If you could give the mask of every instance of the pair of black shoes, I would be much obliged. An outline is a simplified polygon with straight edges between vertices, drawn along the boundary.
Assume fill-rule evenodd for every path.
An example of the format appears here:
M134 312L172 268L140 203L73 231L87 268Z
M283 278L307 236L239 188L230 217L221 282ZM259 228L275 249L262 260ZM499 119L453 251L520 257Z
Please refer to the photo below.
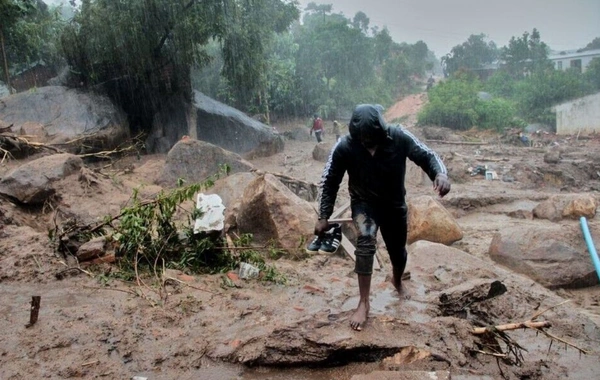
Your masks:
M314 240L307 246L306 252L310 254L320 253L323 254L332 253L336 253L341 243L342 235L342 230L341 225L336 223L337 224L330 224L328 230L320 236L316 236Z

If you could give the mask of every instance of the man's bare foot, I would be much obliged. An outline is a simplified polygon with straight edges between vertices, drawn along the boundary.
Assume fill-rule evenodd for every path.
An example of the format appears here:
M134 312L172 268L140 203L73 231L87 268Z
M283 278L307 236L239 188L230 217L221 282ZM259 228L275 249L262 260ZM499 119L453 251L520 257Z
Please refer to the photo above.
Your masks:
M403 280L407 280L411 278L410 272L407 272L403 273L393 268L392 273L393 271L393 275L391 281L393 285L399 294L402 294L402 282Z
M350 325L353 330L361 331L365 324L367 320L369 312L370 306L368 302L361 301L356 309L353 314L350 320Z

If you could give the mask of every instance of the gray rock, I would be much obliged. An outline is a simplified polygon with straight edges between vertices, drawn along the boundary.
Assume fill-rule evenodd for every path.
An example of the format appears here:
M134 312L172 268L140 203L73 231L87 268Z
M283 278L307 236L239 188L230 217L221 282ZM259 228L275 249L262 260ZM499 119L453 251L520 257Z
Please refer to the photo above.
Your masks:
M200 140L206 141L230 151L249 157L269 156L282 151L284 147L283 136L273 133L272 128L250 117L238 110L210 98L199 92L194 91L194 107L196 115L196 137Z
M71 140L77 140L77 143L72 143L63 148L73 153L114 149L130 136L127 120L124 112L114 105L107 97L100 95L59 86L40 87L34 91L24 92L5 97L0 105L0 119L9 124L14 124L12 130L19 134L35 135L38 142L49 144L63 144Z
M165 165L157 183L166 187L175 187L179 178L185 180L188 184L204 181L210 177L220 173L222 165L227 164L230 168L230 173L246 172L254 169L252 165L237 154L227 151L219 147L209 143L192 139L184 139L177 143L169 152L167 156Z
M40 158L27 163L17 168L0 180L0 193L11 197L23 203L30 204L42 204L51 196L55 193L52 183L79 171L83 165L81 158L70 154L58 154Z
M527 228L522 226L506 228L495 234L490 245L489 252L490 257L495 261L518 273L524 274L546 287L552 289L561 287L572 288L591 286L598 284L598 279L588 253L581 233L577 224L569 225L540 225ZM595 236L597 242L600 236Z

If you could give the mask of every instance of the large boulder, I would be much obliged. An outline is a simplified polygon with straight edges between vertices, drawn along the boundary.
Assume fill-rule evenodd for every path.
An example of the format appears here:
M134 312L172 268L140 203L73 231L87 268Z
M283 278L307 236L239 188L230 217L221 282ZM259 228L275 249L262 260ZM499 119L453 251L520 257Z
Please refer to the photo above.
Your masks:
M57 154L40 158L29 162L15 169L0 180L0 193L15 199L22 203L34 205L43 204L51 196L56 192L51 183L62 179L74 173L79 172L83 165L82 159L77 156L69 154Z
M258 176L254 173L250 172L240 172L218 179L212 187L204 192L208 194L218 194L221 198L224 205L228 208L232 207L236 202L241 201L246 187Z
M209 143L188 138L179 141L168 153L163 171L157 181L157 183L166 187L175 187L179 178L184 180L188 183L202 182L214 175L218 175L221 171L224 164L228 165L230 169L230 173L247 172L254 169L252 164L246 161L236 154Z
M282 136L273 132L272 128L250 117L238 110L210 98L199 92L195 91L193 104L196 114L196 125L191 127L195 129L195 137L200 140L206 141L223 148L249 158L254 157L269 156L284 150L284 140ZM189 134L194 137L194 132Z
M593 286L599 282L588 253L578 224L573 223L569 225L533 225L529 227L522 226L506 228L495 234L490 245L489 254L492 259L514 271L528 276L542 285L549 288ZM598 230L592 227L592 232L596 241L600 241L600 234L593 232Z
M316 215L310 203L298 197L273 175L265 174L258 177L248 185L244 193L237 218L237 227L241 233L252 233L256 242L267 243L271 241L277 242L282 249L293 251L301 247L306 240L311 236Z
M0 119L9 124L13 124L12 131L22 135L35 135L37 141L48 144L63 144L74 140L64 148L74 153L114 149L129 137L129 128L125 114L106 97L101 95L58 86L39 87L36 91L24 92L5 97L0 105Z
M450 212L436 200L429 196L419 196L408 200L408 234L407 243L411 244L416 241L423 240L449 245L463 238L463 233L460 227Z
M334 144L330 143L323 142L315 145L313 149L312 155L313 159L322 162L327 162Z
M569 219L577 219L583 216L590 218L594 218L598 206L598 202L595 197L589 194L571 194L567 195L555 195L539 203L533 210L533 216L539 219L545 219L556 222L564 218Z

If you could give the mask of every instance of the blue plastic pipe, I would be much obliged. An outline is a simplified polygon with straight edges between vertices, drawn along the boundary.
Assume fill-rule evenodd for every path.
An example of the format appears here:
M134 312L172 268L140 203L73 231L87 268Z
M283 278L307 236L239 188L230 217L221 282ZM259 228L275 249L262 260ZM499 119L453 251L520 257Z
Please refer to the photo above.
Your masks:
M587 221L585 217L581 217L580 222L585 241L597 274L600 280L600 260L596 251L590 232L588 226Z

